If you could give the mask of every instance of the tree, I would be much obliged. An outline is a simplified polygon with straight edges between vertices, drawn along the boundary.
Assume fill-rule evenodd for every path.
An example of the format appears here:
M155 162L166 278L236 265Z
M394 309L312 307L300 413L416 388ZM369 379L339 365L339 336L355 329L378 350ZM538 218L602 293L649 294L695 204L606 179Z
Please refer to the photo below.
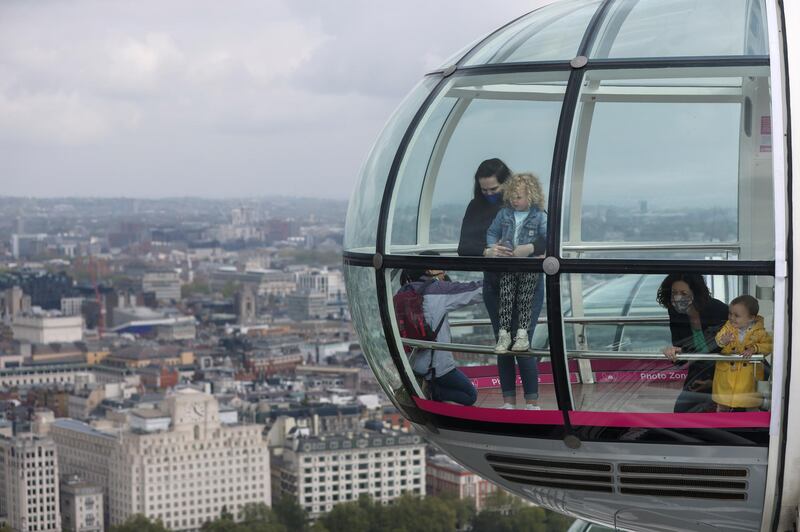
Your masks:
M171 532L163 524L163 523L160 519L153 521L141 514L135 514L119 525L113 526L111 527L110 532Z
M248 503L243 506L240 512L240 517L242 522L241 527L248 532L285 532L290 529L280 522L272 509L263 503Z
M370 510L365 508L360 501L336 505L329 513L323 516L320 520L325 528L330 532L370 532Z
M308 514L298 503L296 499L284 494L277 501L273 503L272 509L279 523L283 524L289 531L304 532L308 527Z

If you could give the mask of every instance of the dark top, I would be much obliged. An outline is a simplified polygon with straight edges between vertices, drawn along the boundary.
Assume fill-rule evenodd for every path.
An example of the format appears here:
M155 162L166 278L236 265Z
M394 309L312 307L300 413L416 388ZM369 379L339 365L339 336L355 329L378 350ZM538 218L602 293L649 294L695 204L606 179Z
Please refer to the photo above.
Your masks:
M460 238L458 248L458 255L463 256L482 256L483 252L486 247L486 234L489 227L499 211L503 207L502 201L492 204L482 198L473 198L468 205L462 221Z
M716 299L711 298L705 306L699 313L701 325L708 351L712 353L721 351L715 340L715 336L728 319L728 306ZM679 314L671 308L668 308L670 332L673 346L680 347L683 353L692 353L697 352L692 335L692 331L688 314ZM695 380L708 380L713 378L715 361L693 361L688 366L688 374L685 383L689 384Z
M458 256L482 256L486 246L487 231L503 206L503 202L492 204L481 197L472 199L468 205L462 221L458 250ZM531 255L538 255L544 253L546 242L546 235L537 238L534 242L534 251Z

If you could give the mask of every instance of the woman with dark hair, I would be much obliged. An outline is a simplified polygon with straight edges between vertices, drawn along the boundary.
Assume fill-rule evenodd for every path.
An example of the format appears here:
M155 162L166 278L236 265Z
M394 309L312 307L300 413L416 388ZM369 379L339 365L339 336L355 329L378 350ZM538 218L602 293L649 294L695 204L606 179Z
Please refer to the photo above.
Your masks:
M665 348L663 352L666 357L673 362L677 362L678 355L682 353L711 353L720 351L714 337L728 319L728 306L722 302L711 297L709 290L702 276L698 274L669 274L660 285L657 295L657 302L668 310L672 345ZM712 400L711 389L715 365L715 361L693 361L688 364L688 374L683 386L683 390L676 401L674 412L696 412L713 411L715 406Z
M513 257L513 250L500 241L488 248L486 243L487 231L503 204L502 186L511 176L511 170L498 158L483 160L478 167L474 177L474 195L467 208L462 223L458 249L458 255L466 256ZM514 408L516 401L516 365L519 365L527 409L538 409L538 358L521 355L498 355L498 374L504 401L503 408ZM484 272L483 299L491 321L496 341L499 331L499 273ZM543 305L544 291L537 288L534 293L531 309L531 322L527 325L529 340L531 339ZM512 329L525 328L525 324L518 324L512 322ZM533 255L543 253L542 249L535 249Z

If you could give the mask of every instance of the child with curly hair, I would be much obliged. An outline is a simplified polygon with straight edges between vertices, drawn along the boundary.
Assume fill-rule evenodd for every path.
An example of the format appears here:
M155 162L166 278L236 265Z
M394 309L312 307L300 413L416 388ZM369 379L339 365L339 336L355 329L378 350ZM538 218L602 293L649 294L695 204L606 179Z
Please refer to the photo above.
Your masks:
M498 213L487 231L487 250L493 249L499 245L509 250L511 255L517 257L525 257L542 254L546 245L547 217L544 211L544 194L539 179L531 173L514 174L504 185L503 190L504 206ZM519 314L516 323L520 325L516 332L512 351L527 351L529 347L527 326L530 322L531 303L538 285L539 274L534 272L508 272L500 276L499 313L500 326L495 352L502 353L507 352L511 342L511 326L515 310Z

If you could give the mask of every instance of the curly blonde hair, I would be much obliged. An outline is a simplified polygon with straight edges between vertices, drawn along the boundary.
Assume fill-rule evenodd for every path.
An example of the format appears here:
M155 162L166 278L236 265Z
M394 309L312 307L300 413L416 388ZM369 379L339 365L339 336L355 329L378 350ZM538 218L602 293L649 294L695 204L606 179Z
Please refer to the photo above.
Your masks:
M510 205L511 195L520 188L524 189L527 193L529 204L536 207L540 210L544 210L544 203L545 199L542 187L538 177L531 173L514 173L503 185L503 198L506 204Z

